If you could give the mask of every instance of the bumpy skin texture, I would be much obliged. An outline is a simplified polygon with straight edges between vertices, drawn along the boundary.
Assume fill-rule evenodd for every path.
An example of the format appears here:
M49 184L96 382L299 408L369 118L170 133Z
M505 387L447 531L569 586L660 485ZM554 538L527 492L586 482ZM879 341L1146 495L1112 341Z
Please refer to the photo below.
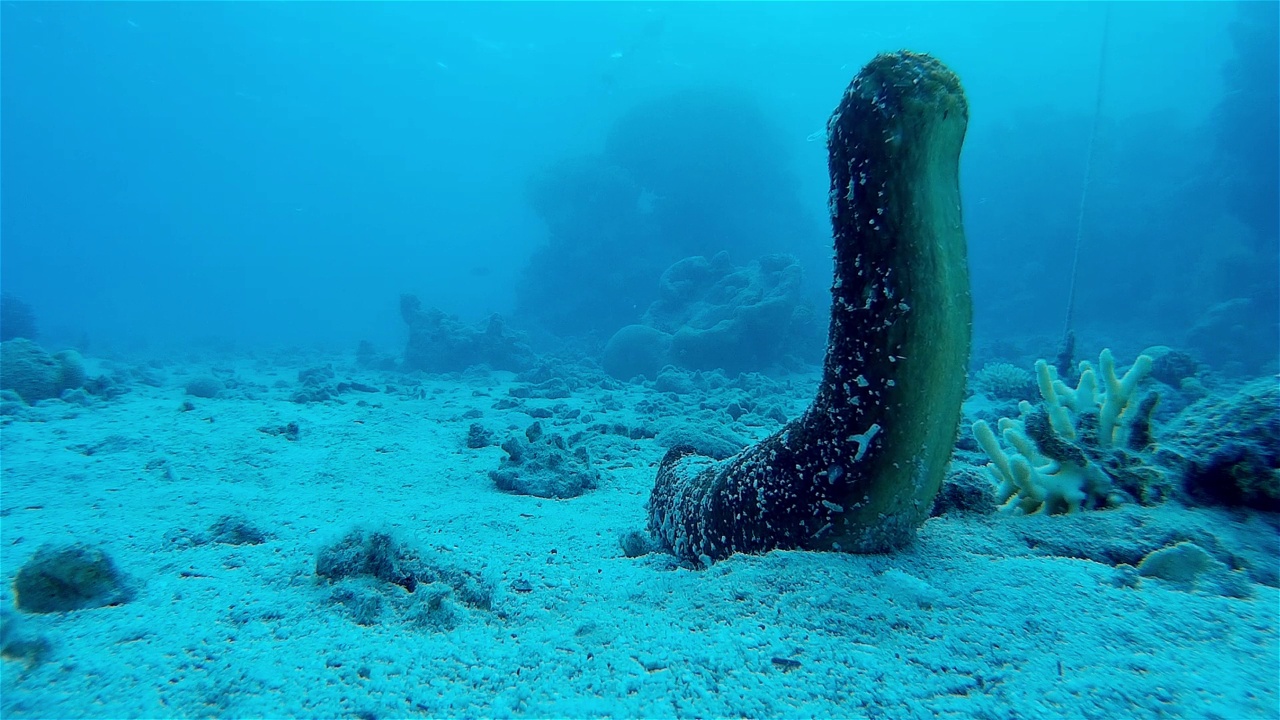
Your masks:
M650 500L650 532L677 556L705 563L736 553L795 548L869 552L888 551L909 542L930 511L954 444L964 390L972 314L958 184L959 155L967 125L968 107L957 77L931 56L901 52L878 56L855 77L828 123L830 205L836 254L832 312L822 386L808 411L771 437L720 463L696 455L687 447L672 448L663 459Z

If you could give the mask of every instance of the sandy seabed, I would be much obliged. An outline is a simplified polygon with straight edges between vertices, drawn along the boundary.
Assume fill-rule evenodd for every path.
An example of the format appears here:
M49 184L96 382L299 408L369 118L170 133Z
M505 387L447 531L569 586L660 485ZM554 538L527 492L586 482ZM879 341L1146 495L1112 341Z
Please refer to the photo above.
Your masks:
M515 375L498 372L426 380L354 369L349 358L330 358L342 377L377 389L322 403L293 402L298 366L264 359L217 363L217 373L234 380L217 399L189 398L182 388L211 365L169 364L119 398L82 405L50 400L6 419L0 431L4 635L45 649L3 660L3 717L670 717L1278 718L1277 528L1274 518L1165 504L1053 517L951 514L929 520L915 545L894 555L866 556L795 552L733 557L704 570L682 567L666 554L624 557L619 538L646 525L645 504L664 448L656 438L607 428L729 422L721 407L745 396L796 414L811 396L815 375L749 392L729 385L718 392L675 396L638 384L577 389L568 397L511 401ZM136 590L128 603L64 613L15 612L13 575L43 544L81 542L105 549ZM488 476L506 454L496 443L530 425L536 408L545 427L588 446L602 482L582 497L555 501L500 492ZM471 574L492 592L488 607L465 602L439 582L410 590L366 577L334 582L316 575L316 553L356 529L389 533L429 564ZM1233 594L1135 576L1121 560L1188 540L1252 569ZM237 544L209 540L210 528L226 517L263 533L264 542ZM749 440L778 427L754 414L732 426ZM494 433L495 444L472 450L465 440L475 422ZM297 423L296 440L280 430Z

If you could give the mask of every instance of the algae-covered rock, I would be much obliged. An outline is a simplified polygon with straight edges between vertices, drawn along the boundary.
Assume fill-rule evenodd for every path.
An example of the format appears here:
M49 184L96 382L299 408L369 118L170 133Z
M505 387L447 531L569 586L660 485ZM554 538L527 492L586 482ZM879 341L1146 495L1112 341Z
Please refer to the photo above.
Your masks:
M17 609L37 613L64 612L122 604L133 598L134 592L111 558L103 550L80 544L67 545L46 545L37 550L29 561L20 568L14 579Z
M656 434L655 440L659 446L669 449L680 446L690 446L699 454L718 460L732 456L749 444L747 439L743 438L729 428L712 426L708 424L684 421L677 421L666 425Z
M512 436L501 445L508 455L496 470L490 472L490 477L500 490L517 494L560 499L576 497L598 486L601 474L593 468L586 448L581 445L573 446L558 434L543 432L541 424L535 421L524 433L524 437Z
M217 398L225 389L225 384L217 378L212 376L205 375L193 378L185 385L185 394L190 396L207 399Z
M1280 384L1272 377L1251 382L1230 395L1208 397L1190 406L1171 423L1162 437L1163 454L1180 472L1184 491L1193 503L1244 507L1280 512Z
M632 324L617 330L605 346L602 363L605 370L610 376L620 380L629 380L637 376L654 377L667 365L672 339L668 333L646 325Z
M1188 353L1161 345L1147 347L1141 354L1152 358L1151 377L1174 388L1179 388L1185 380L1195 378L1201 367L1201 363Z
M354 529L341 538L321 548L316 557L316 575L332 582L331 602L344 608L347 615L359 625L374 625L388 610L400 621L432 629L446 629L456 624L467 610L492 610L494 600L493 587L478 572L441 563L398 539L388 532Z

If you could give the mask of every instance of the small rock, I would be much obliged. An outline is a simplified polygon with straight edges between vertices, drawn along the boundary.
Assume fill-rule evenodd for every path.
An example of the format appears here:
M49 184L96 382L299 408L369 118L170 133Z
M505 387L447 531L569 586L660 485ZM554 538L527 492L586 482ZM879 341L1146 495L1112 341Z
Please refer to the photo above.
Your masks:
M132 599L134 593L109 556L101 550L81 544L59 546L47 545L40 547L28 562L20 568L14 580L14 588L19 610L36 613L62 612L122 604Z
M202 376L193 379L187 383L185 390L186 394L191 396L208 399L216 398L222 393L225 388L224 384L219 380L211 376Z
M268 539L267 534L253 526L244 518L227 515L217 520L210 528L213 542L232 545L260 545Z
M471 449L475 449L487 447L493 444L493 435L479 423L472 423L469 428L466 440L466 446Z
M650 538L643 533L638 531L631 531L620 537L619 542L625 557L630 558L634 558L649 554L655 550L655 545Z

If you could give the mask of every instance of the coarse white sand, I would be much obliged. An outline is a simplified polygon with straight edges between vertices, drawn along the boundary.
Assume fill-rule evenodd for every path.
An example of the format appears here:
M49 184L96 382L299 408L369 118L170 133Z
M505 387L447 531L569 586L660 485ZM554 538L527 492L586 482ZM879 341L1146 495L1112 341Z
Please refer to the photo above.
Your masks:
M663 395L642 385L574 390L568 398L522 401L516 409L494 410L516 381L510 373L469 373L459 378L416 380L353 369L349 359L334 358L339 378L368 383L380 392L342 394L338 403L292 403L298 365L268 359L220 363L234 387L215 400L187 397L182 387L210 365L166 365L159 388L139 383L118 399L81 406L54 400L7 419L1 429L3 605L13 610L12 577L46 543L81 542L104 548L137 586L137 597L124 605L50 614L7 612L5 633L49 642L42 661L3 660L4 717L697 717L1278 718L1277 587L1250 581L1245 599L1147 578L1126 585L1121 567L1053 546L1053 537L1123 543L1126 532L1165 533L1168 545L1188 538L1249 545L1276 541L1275 519L1167 506L1095 512L1064 519L952 514L928 521L913 548L882 557L787 551L731 558L704 570L681 568L666 554L624 558L618 538L645 525L645 505L663 449L657 442L588 430L598 422L655 427L672 420L647 408L688 402L686 420L711 423L720 397ZM389 531L431 563L478 572L494 589L492 610L445 599L453 611L452 627L418 623L407 589L367 579L367 591L391 598L372 625L358 624L329 581L315 576L317 550L355 528ZM505 454L497 445L469 450L463 442L473 421L503 437L528 427L532 407L552 408L546 429L568 435L586 429L601 487L562 502L500 493L488 476ZM240 516L270 537L257 546L186 542L226 515ZM789 414L804 407L814 387L809 376L773 398ZM738 424L734 429L755 440L777 426ZM293 422L300 428L297 441L265 431Z

